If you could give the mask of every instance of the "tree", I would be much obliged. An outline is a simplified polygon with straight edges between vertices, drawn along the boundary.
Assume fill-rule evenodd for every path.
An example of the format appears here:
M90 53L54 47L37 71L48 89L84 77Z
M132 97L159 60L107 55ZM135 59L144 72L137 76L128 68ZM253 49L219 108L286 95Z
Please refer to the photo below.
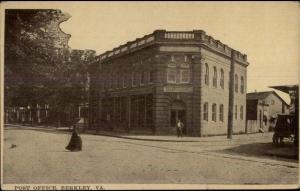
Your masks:
M41 10L37 9L31 10L14 10L13 9L5 11L5 73L4 77L5 83L5 107L22 106L30 105L34 107L37 104L50 104L54 113L58 113L57 116L62 116L58 114L71 105L75 105L82 100L77 97L82 94L80 90L84 84L84 75L86 70L85 66L90 59L94 56L95 51L81 51L71 50L68 45L68 41L71 35L66 34L59 29L59 24L67 20L70 16L58 10L51 9L47 10Z

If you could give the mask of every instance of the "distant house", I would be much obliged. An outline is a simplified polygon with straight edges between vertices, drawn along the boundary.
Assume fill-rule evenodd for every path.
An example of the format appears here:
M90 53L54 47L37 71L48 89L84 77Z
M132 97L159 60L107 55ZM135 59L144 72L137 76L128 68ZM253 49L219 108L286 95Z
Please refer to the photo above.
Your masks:
M289 105L274 91L266 91L264 92L258 92L248 93L246 97L246 118L247 122L246 131L249 133L253 132L257 132L261 128L265 131L269 131L270 127L274 126L275 120L278 114L289 114Z

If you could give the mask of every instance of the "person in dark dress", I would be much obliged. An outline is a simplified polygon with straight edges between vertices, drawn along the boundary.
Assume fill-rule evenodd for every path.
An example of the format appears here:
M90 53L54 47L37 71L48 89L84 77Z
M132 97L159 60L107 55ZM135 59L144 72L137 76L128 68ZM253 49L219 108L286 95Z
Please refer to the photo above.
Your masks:
M69 143L67 147L66 145L66 149L70 151L81 151L82 149L82 140L78 133L77 128L74 126L72 135Z

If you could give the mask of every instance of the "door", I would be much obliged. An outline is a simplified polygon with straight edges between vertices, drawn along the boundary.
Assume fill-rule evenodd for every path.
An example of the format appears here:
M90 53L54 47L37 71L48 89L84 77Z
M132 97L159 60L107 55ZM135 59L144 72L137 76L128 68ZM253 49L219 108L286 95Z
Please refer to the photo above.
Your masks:
M179 110L177 111L178 113L178 119L184 124L183 133L184 134L188 133L186 131L186 111L184 110Z
M176 123L179 119L184 125L183 132L183 134L186 134L186 111L184 110L171 110L171 127L176 127Z

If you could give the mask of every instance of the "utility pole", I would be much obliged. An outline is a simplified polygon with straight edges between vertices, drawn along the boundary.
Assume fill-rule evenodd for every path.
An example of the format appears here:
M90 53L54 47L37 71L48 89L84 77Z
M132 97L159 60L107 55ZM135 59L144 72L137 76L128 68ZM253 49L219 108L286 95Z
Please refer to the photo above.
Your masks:
M234 67L235 63L234 61L235 57L235 50L232 49L231 52L231 56L230 71L230 75L229 92L229 97L228 114L228 122L227 137L228 139L232 139L233 129L233 119L234 101L234 87L235 65Z

